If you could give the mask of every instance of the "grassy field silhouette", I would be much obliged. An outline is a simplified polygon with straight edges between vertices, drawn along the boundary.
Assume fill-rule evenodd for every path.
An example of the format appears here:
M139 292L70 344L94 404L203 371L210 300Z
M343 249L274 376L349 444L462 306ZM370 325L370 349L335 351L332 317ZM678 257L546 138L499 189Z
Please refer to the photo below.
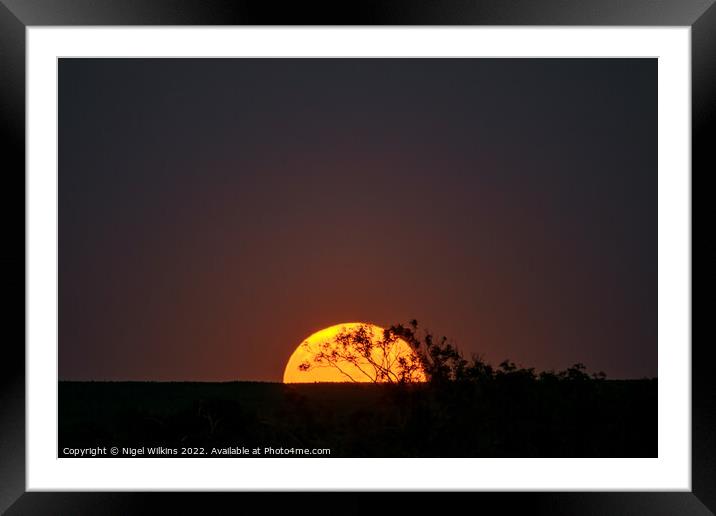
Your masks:
M439 386L427 384L390 385L386 384L292 384L249 382L59 382L59 431L60 457L64 448L161 446L166 447L271 447L330 448L330 457L657 457L657 379L627 380L537 378L505 373L485 382L452 383Z

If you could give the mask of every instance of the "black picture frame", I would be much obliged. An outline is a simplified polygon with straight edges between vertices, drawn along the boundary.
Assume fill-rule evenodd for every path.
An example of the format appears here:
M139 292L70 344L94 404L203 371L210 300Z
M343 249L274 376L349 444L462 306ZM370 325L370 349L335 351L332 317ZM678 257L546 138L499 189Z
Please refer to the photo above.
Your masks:
M7 302L3 311L6 331L2 348L0 384L0 510L12 514L137 514L149 512L152 505L160 502L163 513L203 513L218 500L236 509L237 497L256 497L261 495L244 493L49 493L25 492L25 160L25 30L27 26L190 25L462 25L691 26L692 74L692 190L694 176L716 171L716 154L711 150L716 117L716 0L396 0L368 0L326 3L313 1L277 3L268 1L217 0L0 0L0 110L1 118L0 161L4 198L2 206L2 232L6 245L2 258L3 286ZM456 495L477 509L499 508L501 512L523 509L532 513L567 514L713 514L716 510L716 382L711 372L711 342L692 340L692 492L470 493ZM308 494L293 494L292 507L316 513L335 509L332 505L301 501ZM258 501L271 513L273 504L284 502L283 497L270 496ZM407 510L422 505L423 494L414 494L402 507ZM372 502L363 500L341 504L348 508Z

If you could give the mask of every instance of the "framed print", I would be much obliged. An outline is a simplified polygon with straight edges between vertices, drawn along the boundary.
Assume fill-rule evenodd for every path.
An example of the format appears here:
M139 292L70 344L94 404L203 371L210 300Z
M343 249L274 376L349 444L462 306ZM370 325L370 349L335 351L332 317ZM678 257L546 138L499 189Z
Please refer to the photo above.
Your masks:
M6 204L7 233L24 252L6 257L8 288L23 295L6 314L25 336L10 343L2 394L2 508L11 513L142 513L154 499L166 509L178 496L137 491L242 491L294 491L461 491L483 504L556 514L708 514L715 507L713 391L707 344L692 340L692 171L713 169L707 134L713 124L716 9L708 2L628 2L615 6L543 2L538 12L526 2L360 4L350 18L319 4L270 11L248 3L149 2L129 7L113 2L4 2L0 5L4 167L9 192L24 192L23 207ZM179 498L180 511L201 511L209 493Z

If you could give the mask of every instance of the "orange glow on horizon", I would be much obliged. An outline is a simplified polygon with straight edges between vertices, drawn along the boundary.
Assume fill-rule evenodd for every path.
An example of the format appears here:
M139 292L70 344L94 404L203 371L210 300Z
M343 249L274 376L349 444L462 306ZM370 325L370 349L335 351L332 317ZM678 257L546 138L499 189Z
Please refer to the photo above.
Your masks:
M369 328L372 333L372 341L376 343L382 339L384 329L373 324L354 322L334 325L314 333L300 343L289 359L284 372L283 383L347 382L353 382L368 383L373 381L370 377L363 373L361 369L368 371L371 369L368 361L364 358L360 368L347 362L339 363L342 372L336 368L326 364L316 364L313 360L316 351L321 344L328 343L336 347L335 338L343 332L354 331L362 326ZM399 338L392 346L390 350L390 357L393 364L391 372L398 373L399 367L396 358L414 356L413 352L408 343ZM373 353L377 361L382 357L382 350L374 348ZM308 371L302 371L299 366L307 362L312 365ZM425 375L421 370L416 375L419 381L425 381ZM383 382L388 380L378 380Z

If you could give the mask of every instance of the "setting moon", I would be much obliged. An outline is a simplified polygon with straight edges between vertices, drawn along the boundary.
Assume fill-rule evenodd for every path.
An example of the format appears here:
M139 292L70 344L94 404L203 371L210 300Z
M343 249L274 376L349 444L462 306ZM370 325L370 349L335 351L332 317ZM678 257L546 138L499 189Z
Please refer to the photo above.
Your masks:
M353 322L334 325L313 333L300 343L289 359L284 372L283 383L347 382L359 382L363 383L389 381L388 379L376 379L370 373L366 374L371 368L370 361L364 357L355 364L345 361L339 362L337 367L315 363L316 350L321 349L328 352L339 349L338 337L356 331L363 328L376 346L373 350L373 357L378 361L384 360L382 349L377 345L383 337L384 329L379 326L366 323ZM408 343L399 338L390 346L389 355L386 362L390 365L390 372L399 375L399 358L415 359L415 355ZM421 369L414 374L419 381L425 381L425 375ZM301 365L311 365L307 369Z

